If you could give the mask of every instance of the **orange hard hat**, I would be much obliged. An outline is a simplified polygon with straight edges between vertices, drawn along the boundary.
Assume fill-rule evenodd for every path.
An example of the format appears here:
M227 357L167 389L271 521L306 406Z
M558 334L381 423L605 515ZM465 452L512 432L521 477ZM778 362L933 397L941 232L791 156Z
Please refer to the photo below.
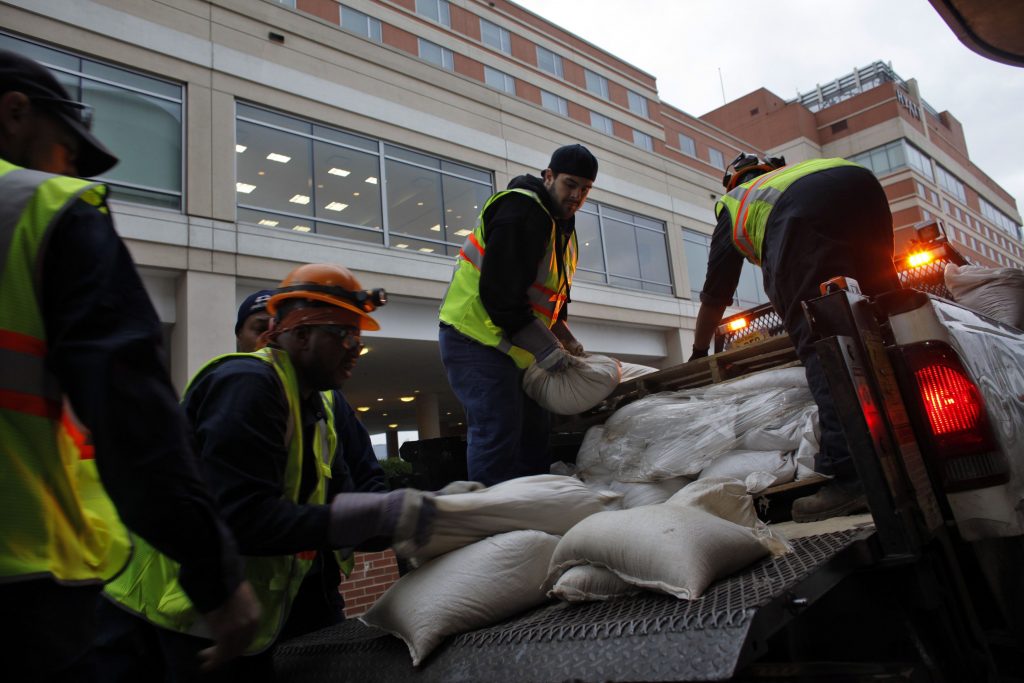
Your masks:
M287 299L302 299L319 301L351 311L359 315L359 326L361 330L375 331L380 329L379 323L367 314L386 304L387 298L385 289L363 290L357 279L347 268L333 264L306 264L296 268L284 278L267 303L267 311L275 316L279 303Z

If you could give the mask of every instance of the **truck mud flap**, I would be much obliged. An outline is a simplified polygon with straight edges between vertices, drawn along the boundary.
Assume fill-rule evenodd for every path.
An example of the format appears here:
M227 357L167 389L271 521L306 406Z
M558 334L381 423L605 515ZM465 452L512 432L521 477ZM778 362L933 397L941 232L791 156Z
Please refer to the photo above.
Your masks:
M279 682L350 681L366 682L433 681L450 683L570 681L724 681L766 652L766 640L857 568L871 563L877 554L873 527L812 536L792 541L793 553L763 560L739 574L716 583L699 600L687 601L652 593L612 601L580 604L557 603L541 607L504 623L452 637L416 669L403 641L354 620L280 644L275 654L275 668Z

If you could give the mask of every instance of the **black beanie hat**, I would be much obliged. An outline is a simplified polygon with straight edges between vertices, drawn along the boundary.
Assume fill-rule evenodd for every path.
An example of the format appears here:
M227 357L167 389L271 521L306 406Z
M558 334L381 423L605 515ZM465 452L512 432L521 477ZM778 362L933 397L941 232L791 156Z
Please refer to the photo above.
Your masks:
M573 144L558 148L553 154L549 163L548 167L554 174L565 173L595 181L598 170L598 161L589 150L580 144Z

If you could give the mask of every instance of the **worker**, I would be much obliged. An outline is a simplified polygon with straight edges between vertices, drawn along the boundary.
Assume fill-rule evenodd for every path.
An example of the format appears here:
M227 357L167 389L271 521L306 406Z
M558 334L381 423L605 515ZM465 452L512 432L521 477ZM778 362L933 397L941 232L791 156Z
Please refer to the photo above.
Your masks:
M712 237L705 281L695 327L692 359L708 356L710 342L726 308L731 304L745 258L762 268L765 292L779 314L803 364L810 389L817 404L820 427L820 448L815 460L815 470L833 478L816 493L793 501L792 514L794 521L808 522L867 510L866 499L841 428L801 302L820 296L820 284L838 275L855 278L864 294L874 295L900 287L893 261L894 242L891 211L882 186L869 170L841 158L813 159L786 167L784 157L764 159L741 153L732 163L723 181L727 193L714 205L718 221Z
M162 359L161 325L126 248L114 230L103 184L76 178L103 174L119 161L90 131L92 108L75 100L45 67L21 55L0 50L0 444L0 597L6 625L1 647L5 680L90 681L96 600L102 583L121 570L132 551L121 523L181 564L180 583L205 619L216 647L205 654L212 667L243 651L255 634L259 607L251 586L243 581L241 558L201 479L189 444L187 424Z
M540 178L529 174L515 177L506 189L491 196L483 206L476 229L467 238L458 255L453 277L440 309L439 347L450 385L465 410L467 425L467 466L469 479L489 486L515 477L549 472L548 439L550 414L522 392L522 371L533 363L547 372L559 372L567 365L567 355L583 355L583 348L567 325L567 307L578 254L574 215L584 203L597 176L598 161L583 145L573 144L556 149Z
M331 476L327 493L328 499L341 492L388 492L386 477L373 449L369 434L340 390L335 390L323 399L332 402L338 445L331 469ZM352 556L338 558L336 553L320 549L300 587L280 636L282 640L319 630L344 620L344 603L339 588L342 569L348 574L353 566ZM253 352L264 346L260 338L269 328L269 315L266 310L267 303L275 290L261 290L248 295L239 307L235 327L237 352ZM363 550L383 550L383 547L364 547Z
M218 680L273 681L272 650L299 586L320 548L347 549L382 540L410 551L429 538L434 508L432 495L407 488L388 493L342 493L328 500L328 481L338 438L331 409L321 393L337 388L349 377L361 350L361 331L380 328L369 314L387 301L383 290L364 291L349 270L333 264L309 264L293 269L266 303L273 322L264 337L269 345L253 353L233 353L213 358L195 374L186 391L184 406L206 477L246 560L246 570L265 609L249 655L231 662ZM134 626L119 642L107 643L97 651L100 673L107 680L154 680L168 673L174 681L196 680L192 653L204 646L192 606L178 588L175 563L141 543L124 573L105 587L105 596L118 603L104 610L105 621L131 620ZM126 644L155 641L160 647L133 654Z

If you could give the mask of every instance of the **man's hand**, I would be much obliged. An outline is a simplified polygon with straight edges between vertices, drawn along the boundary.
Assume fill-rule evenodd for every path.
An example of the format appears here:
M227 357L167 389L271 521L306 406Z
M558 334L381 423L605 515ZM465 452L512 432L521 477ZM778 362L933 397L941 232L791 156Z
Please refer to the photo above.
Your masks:
M574 336L571 332L566 321L560 320L555 322L551 329L552 332L562 345L566 352L573 356L579 357L585 355L584 347Z
M401 489L387 493L341 493L331 501L328 531L328 542L333 548L358 547L369 540L388 539L396 549L407 553L429 540L435 513L434 494L414 489Z
M541 356L536 356L536 363L538 367L550 373L554 373L562 371L568 366L570 356L560 344L553 347L545 354Z
M692 352L687 362L693 361L693 360L706 357L709 355L709 347L707 347L700 349L696 347L692 347Z
M261 608L251 585L247 581L243 581L223 605L203 615L214 641L213 646L200 651L201 667L204 671L211 671L243 653L256 635Z

